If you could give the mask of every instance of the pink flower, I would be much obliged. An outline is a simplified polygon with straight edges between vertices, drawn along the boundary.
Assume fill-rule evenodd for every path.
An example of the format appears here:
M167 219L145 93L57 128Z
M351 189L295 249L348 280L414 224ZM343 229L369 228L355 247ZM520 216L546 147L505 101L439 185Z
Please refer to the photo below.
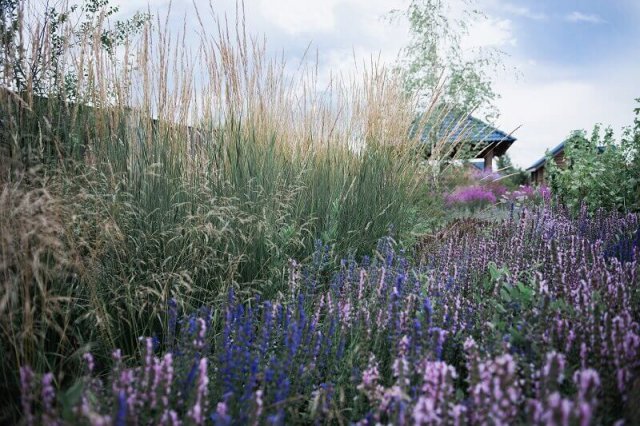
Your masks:
M440 424L442 419L438 414L436 407L436 402L432 399L428 397L421 396L415 406L413 412L414 425L433 425Z
M364 371L362 378L362 386L368 388L376 385L379 378L379 374L378 370L377 365L372 365Z
M207 403L208 387L209 379L207 375L207 358L201 358L199 365L199 374L197 391L194 404L187 414L191 417L196 424L200 425L204 424L205 416L207 409L206 405Z
M54 412L55 390L53 384L53 373L48 373L43 376L42 381L42 387L41 394L44 411L43 416L43 423L51 425L58 424L58 422L54 421L56 416Z
M32 370L28 367L21 367L20 370L21 394L22 411L26 425L32 425L34 422L34 417L32 412L33 396L33 384L34 376Z
M93 372L95 364L94 361L93 355L89 352L88 352L83 355L84 362L85 361L86 362L89 373Z
M550 200L551 196L551 192L550 188L544 185L541 185L538 189L540 196L546 201Z
M458 189L446 197L446 202L451 205L454 204L470 204L474 203L478 204L489 203L495 203L497 199L493 192L490 190L481 186L471 186L467 187L463 187Z
M198 333L196 337L193 341L193 344L196 349L201 350L204 348L205 344L205 338L207 329L205 320L201 318L197 318L198 329Z

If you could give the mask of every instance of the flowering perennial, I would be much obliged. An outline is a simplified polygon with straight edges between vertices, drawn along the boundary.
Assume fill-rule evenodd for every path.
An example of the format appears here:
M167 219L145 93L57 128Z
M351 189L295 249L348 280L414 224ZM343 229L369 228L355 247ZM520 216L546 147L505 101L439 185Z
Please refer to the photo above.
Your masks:
M446 198L447 203L452 204L472 204L495 203L497 199L493 192L489 189L478 185L459 188L447 197Z
M564 210L548 207L526 210L480 233L454 234L419 256L421 263L415 263L388 240L380 241L375 258L346 259L329 275L325 247L306 264L292 264L289 292L274 300L243 300L230 292L227 305L217 313L204 309L179 321L175 303L170 302L168 329L159 345L143 338L141 355L128 360L117 349L107 366L99 365L90 354L84 355L88 373L76 386L80 391L75 399L56 400L55 378L48 374L39 376L26 366L21 370L23 415L25 424L252 424L327 423L453 425L513 424L562 425L614 424L639 403L637 391L640 375L639 236L640 220L637 215L606 214L570 216Z

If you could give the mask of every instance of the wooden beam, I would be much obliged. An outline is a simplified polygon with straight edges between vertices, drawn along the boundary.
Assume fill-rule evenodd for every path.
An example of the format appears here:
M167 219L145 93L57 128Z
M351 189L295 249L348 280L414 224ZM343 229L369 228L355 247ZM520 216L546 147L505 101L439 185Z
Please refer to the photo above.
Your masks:
M492 170L493 164L492 165L494 154L494 153L493 149L489 149L487 153L485 154L484 159L484 170Z

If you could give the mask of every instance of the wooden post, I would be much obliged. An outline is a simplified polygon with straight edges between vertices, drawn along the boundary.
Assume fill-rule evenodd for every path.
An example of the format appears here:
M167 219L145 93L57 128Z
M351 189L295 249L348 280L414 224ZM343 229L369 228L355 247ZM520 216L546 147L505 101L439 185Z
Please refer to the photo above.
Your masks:
M486 154L484 157L484 170L488 170L492 171L492 164L494 153L493 154L493 149L490 149Z

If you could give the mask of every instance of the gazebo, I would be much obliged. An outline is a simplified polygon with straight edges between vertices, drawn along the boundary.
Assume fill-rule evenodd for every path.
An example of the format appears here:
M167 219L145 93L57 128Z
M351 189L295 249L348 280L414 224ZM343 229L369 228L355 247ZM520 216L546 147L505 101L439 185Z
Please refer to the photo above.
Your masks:
M421 136L422 143L431 143L438 141L445 141L453 145L450 154L452 158L462 149L470 154L465 159L484 159L484 169L492 169L494 157L503 155L516 140L513 136L490 125L481 120L470 115L448 112L443 116L437 118L437 125L431 125L428 119Z

